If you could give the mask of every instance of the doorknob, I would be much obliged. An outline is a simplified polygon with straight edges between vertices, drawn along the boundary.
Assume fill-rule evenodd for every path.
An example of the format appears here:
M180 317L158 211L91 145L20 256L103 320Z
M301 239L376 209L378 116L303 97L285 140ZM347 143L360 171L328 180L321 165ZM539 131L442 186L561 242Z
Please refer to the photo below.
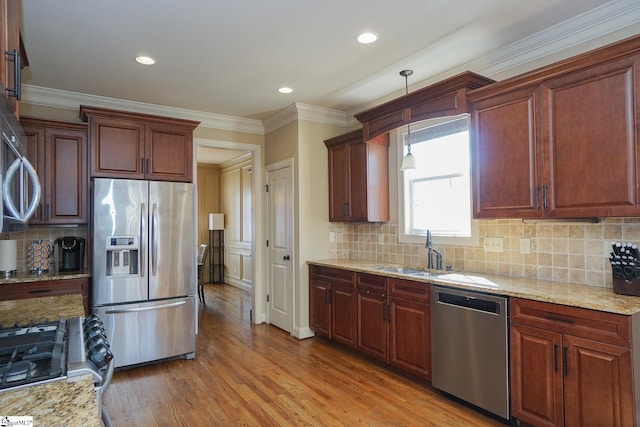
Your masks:
M287 261L290 260L290 256L289 255L285 255L284 257L283 255L283 260Z

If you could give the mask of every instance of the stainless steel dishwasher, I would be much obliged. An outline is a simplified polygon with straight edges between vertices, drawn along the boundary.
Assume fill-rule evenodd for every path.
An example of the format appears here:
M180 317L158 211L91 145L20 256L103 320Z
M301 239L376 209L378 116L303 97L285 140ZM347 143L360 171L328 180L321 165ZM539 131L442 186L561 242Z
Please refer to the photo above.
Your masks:
M509 363L507 298L483 293L433 286L431 290L432 340L432 386L505 419L510 420L509 385Z

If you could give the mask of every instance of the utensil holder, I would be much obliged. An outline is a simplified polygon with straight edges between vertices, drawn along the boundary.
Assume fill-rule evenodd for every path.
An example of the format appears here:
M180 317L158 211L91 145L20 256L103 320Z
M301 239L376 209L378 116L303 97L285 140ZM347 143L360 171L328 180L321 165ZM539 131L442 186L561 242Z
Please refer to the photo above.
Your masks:
M613 289L615 294L627 295L634 296L640 296L640 278L634 278L630 280L626 280L621 277L617 277L614 274L613 279Z

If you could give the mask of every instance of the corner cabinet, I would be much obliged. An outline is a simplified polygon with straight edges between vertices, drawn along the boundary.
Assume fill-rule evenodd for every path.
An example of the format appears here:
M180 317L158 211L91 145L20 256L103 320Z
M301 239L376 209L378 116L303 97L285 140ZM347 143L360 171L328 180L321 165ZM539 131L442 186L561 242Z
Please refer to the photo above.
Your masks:
M511 377L512 415L522 421L538 426L628 426L636 424L631 345L631 319L626 316L521 299L512 298L510 303L511 323Z
M328 149L329 189L329 222L385 222L389 220L389 177L388 154L389 141L387 133L364 142L362 135L362 130L358 130L326 140L325 144Z
M33 217L29 220L29 224L86 224L88 217L88 172L87 159L88 155L87 128L85 124L71 123L37 119L28 117L21 117L21 124L25 133L25 144L27 151L27 157L37 171L40 182L42 194L40 204Z
M142 114L84 106L80 106L80 119L88 122L89 130L90 160L90 177L99 177L137 179L145 179L165 181L193 182L193 131L199 122Z
M636 216L640 214L639 158L638 154L640 130L637 114L640 109L640 38L635 38L495 84L470 92L472 123L472 154L473 210L475 218L577 218L619 216Z

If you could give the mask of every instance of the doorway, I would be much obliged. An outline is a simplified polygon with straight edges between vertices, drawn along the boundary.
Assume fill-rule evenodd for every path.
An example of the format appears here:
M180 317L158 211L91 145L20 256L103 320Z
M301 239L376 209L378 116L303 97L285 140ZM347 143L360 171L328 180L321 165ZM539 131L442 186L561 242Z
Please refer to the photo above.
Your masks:
M241 157L244 153L251 158L250 172L247 179L253 187L250 213L252 220L250 226L251 241L249 245L251 256L250 266L244 266L249 269L252 280L251 291L252 306L250 315L253 323L264 323L266 318L266 307L261 296L265 293L264 288L263 273L264 251L258 242L263 240L263 224L257 219L262 218L262 192L257 190L262 188L262 167L260 163L262 156L260 145L214 140L199 138L194 138L194 170L198 171L198 163L209 164L220 164L236 157ZM199 215L197 227L199 231L198 239L208 241L208 223ZM222 207L213 205L206 208L218 212ZM207 183L200 183L204 188ZM196 180L198 191L200 186Z

